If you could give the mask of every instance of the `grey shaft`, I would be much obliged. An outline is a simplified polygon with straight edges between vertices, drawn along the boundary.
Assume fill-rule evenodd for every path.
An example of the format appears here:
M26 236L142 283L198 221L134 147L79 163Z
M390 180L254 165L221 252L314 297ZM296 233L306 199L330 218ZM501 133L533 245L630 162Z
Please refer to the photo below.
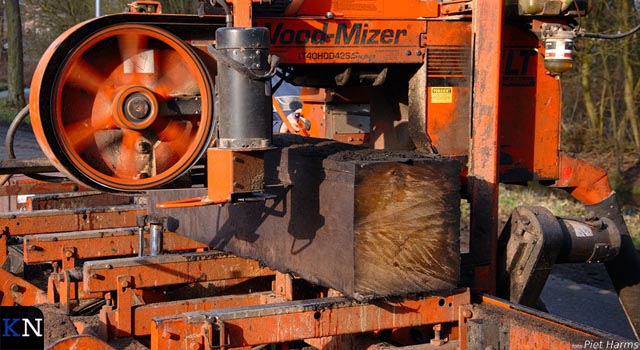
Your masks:
M138 256L142 257L143 256L144 246L144 227L139 227L138 230L139 241L138 242L139 247L138 248Z

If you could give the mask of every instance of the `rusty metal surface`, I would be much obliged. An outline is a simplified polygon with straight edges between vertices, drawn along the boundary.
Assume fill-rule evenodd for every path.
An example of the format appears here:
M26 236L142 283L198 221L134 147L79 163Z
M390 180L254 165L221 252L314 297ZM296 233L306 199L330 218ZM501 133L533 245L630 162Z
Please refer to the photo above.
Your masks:
M388 329L458 321L460 305L470 304L470 293L466 291L446 297L431 297L423 296L413 300L404 300L394 301L376 300L366 304L362 304L340 297L295 301L283 303L217 310L213 311L188 313L178 316L154 319L152 331L152 349L180 349L197 335L204 336L203 329L214 325L216 329L224 333L220 338L226 340L225 348L230 348L282 342ZM215 337L211 338L207 337L211 344L219 344L219 339Z
M499 135L498 121L500 109L501 69L503 30L503 2L496 0L474 1L472 26L475 39L472 96L472 131L471 135L469 175L471 212L470 253L465 264L474 266L476 276L472 283L475 287L495 293L495 273L498 224L498 181Z
M111 346L107 343L100 339L92 335L82 334L63 338L57 341L47 347L48 350L117 350Z
M500 101L500 165L500 181L504 183L521 183L529 181L556 180L558 170L558 152L560 144L560 121L562 112L561 89L561 80L544 68L544 59L538 52L544 48L542 44L528 29L509 21L505 24L502 57L502 87ZM538 20L532 20L532 27L540 26Z
M217 203L221 203L230 202L234 193L242 193L259 192L264 189L264 151L259 150L247 151L210 148L207 150L208 178L208 200Z
M0 196L9 196L22 195L39 194L62 193L68 192L89 191L93 191L86 187L80 186L70 181L59 183L53 183L34 180L26 178L23 176L13 176L5 186L0 186Z
M57 172L57 170L51 163L47 158L35 158L33 159L0 159L0 174L30 174L52 172Z
M484 294L478 304L468 307L473 316L472 320L479 320L483 323L494 324L498 329L499 336L491 341L499 346L494 348L529 349L574 349L578 346L584 347L586 340L596 343L609 341L613 344L622 344L630 341L611 334L607 333L526 307L510 303ZM468 341L464 348L474 349L473 344L483 343L489 346L487 334L481 335L470 332L466 338ZM483 329L481 323L479 329Z
M12 236L22 236L35 234L78 231L93 230L126 227L134 227L136 224L136 216L147 212L141 205L129 205L127 206L118 206L103 208L87 208L60 210L46 210L31 212L24 212L4 213L0 215L2 234L6 234Z
M83 192L28 196L25 209L28 211L38 210L61 209L88 208L102 206L117 206L133 204L134 198L130 196L126 196L103 193L102 192Z
M85 291L89 292L106 291L112 291L119 288L119 284L114 282L123 276L131 276L130 288L136 289L180 284L250 277L269 276L275 273L269 269L261 266L259 262L236 257L226 253L218 252L203 252L201 253L193 253L116 259L85 262L83 269L83 279Z
M58 234L42 234L25 236L23 241L24 247L24 262L29 263L37 263L60 260L72 257L80 259L102 258L138 254L138 243L137 228L125 228L123 229L115 229L73 232ZM208 248L207 246L172 232L165 232L163 246L165 251L184 251ZM149 244L149 234L144 234L144 251L148 254Z
M45 292L29 282L8 272L1 268L0 269L0 288L0 305L5 306L21 305L22 306L30 306L46 302L47 298Z
M138 336L149 335L151 330L153 318L166 316L177 315L190 312L206 311L236 307L284 302L284 298L272 292L260 292L256 293L224 296L195 299L143 305L132 310L132 315L135 322L133 335ZM109 321L112 325L114 320L112 321L110 316Z
M572 157L561 151L559 158L558 171L558 179L554 186L565 190L582 203L586 205L590 205L601 202L610 196L613 191L610 184L607 172L601 168L586 161Z

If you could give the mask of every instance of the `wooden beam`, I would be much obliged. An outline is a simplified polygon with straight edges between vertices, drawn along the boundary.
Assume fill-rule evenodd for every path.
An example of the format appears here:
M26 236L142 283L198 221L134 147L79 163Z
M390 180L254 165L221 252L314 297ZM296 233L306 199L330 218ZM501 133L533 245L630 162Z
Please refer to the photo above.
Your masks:
M290 135L279 135L273 138L277 148L265 156L265 175L267 183L277 181L287 186L272 190L278 199L264 202L224 206L210 206L185 209L155 209L156 203L201 195L195 190L152 191L149 200L149 212L169 218L172 223L168 229L218 249L228 251L243 257L258 259L270 267L285 272L291 271L310 282L336 289L348 296L359 299L381 296L450 289L457 286L459 270L459 185L460 167L458 162L447 158L412 152L377 151L326 140L301 138Z

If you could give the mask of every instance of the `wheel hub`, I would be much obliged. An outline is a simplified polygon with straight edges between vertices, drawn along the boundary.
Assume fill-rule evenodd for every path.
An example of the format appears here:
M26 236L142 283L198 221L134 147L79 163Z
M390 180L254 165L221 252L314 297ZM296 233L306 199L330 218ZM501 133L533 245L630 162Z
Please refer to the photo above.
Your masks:
M129 96L125 99L124 107L124 113L126 118L131 121L142 121L150 116L151 102L144 94L136 93Z
M143 87L135 86L137 87L130 87L120 92L114 100L114 111L115 121L118 126L123 129L138 130L143 130L151 126L155 121L158 115L158 102L153 93L149 90Z

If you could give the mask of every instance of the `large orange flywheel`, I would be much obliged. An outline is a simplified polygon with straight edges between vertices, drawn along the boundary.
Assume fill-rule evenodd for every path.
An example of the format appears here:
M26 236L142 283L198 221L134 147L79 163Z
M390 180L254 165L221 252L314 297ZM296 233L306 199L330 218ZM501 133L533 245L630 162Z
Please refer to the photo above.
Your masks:
M48 48L39 64L32 82L30 104L31 120L37 140L44 151L58 169L77 181L96 189L114 191L138 191L165 185L186 172L202 156L211 139L213 120L213 102L212 83L206 68L190 46L168 31L151 25L139 24L117 24L88 31L88 22L70 29Z

